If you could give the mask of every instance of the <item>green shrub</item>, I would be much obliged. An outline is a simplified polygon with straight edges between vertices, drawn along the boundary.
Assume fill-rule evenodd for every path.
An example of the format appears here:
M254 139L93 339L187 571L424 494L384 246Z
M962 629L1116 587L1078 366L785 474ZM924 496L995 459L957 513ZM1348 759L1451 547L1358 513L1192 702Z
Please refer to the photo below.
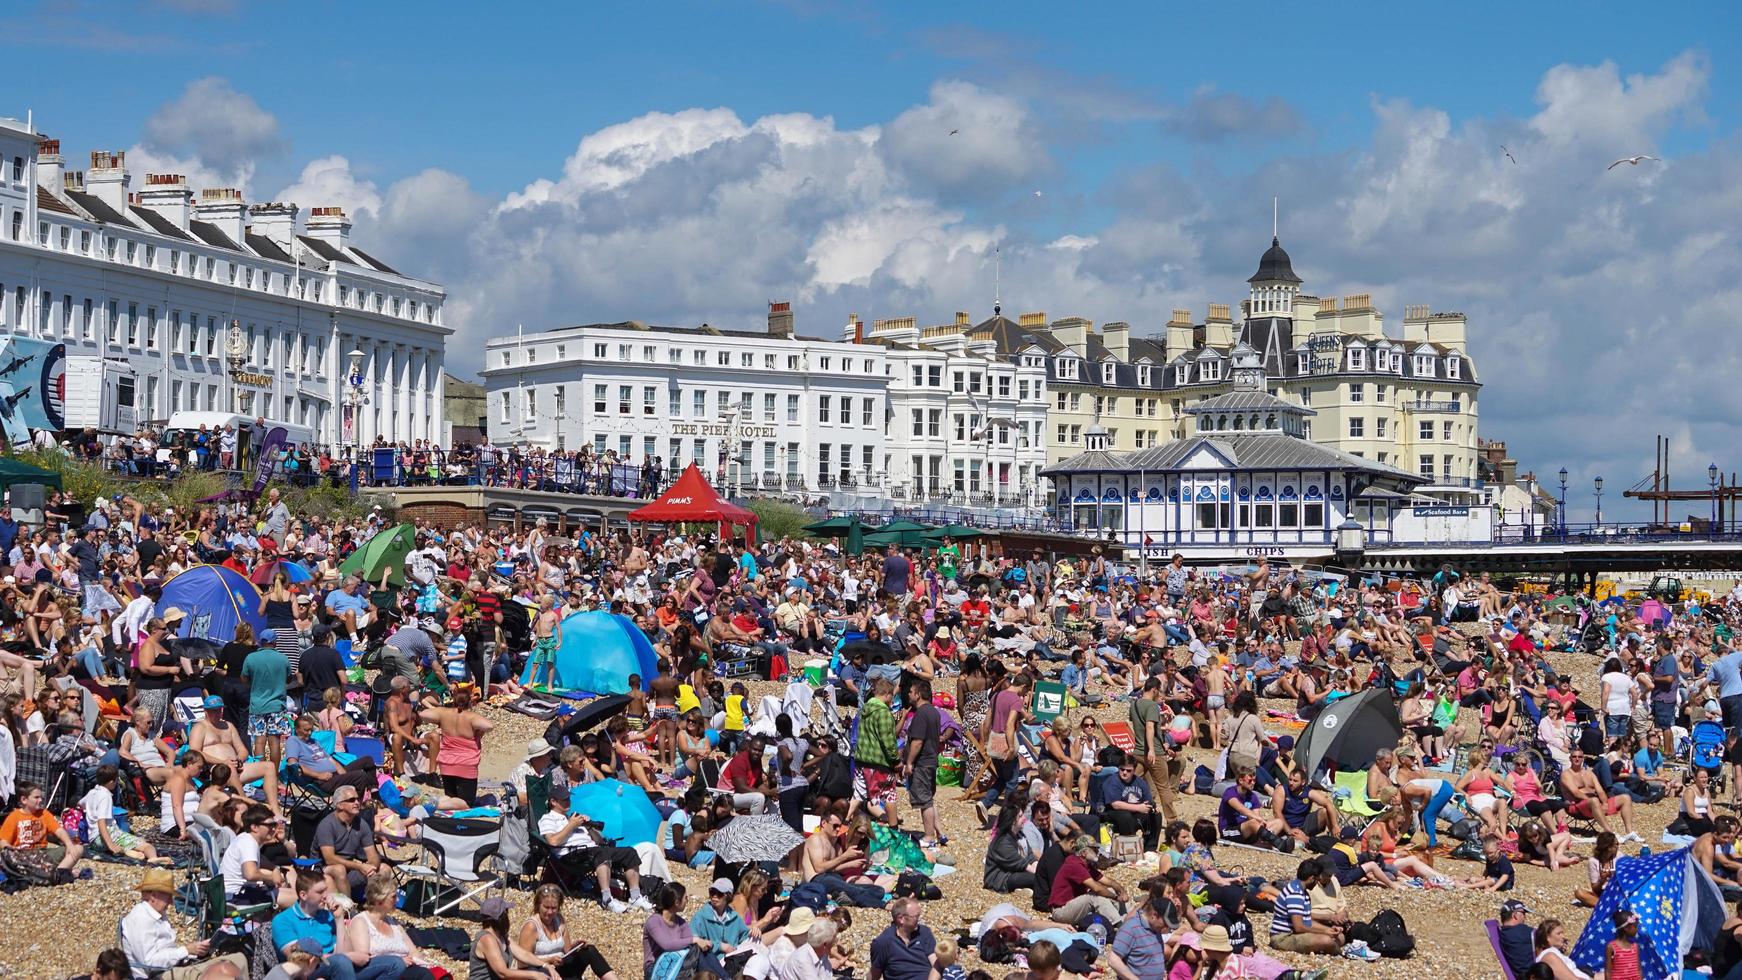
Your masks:
M757 514L758 520L757 530L758 540L778 540L782 538L802 538L810 536L802 529L807 525L815 522L816 518L800 508L787 502L768 498L753 498L745 503L746 508Z

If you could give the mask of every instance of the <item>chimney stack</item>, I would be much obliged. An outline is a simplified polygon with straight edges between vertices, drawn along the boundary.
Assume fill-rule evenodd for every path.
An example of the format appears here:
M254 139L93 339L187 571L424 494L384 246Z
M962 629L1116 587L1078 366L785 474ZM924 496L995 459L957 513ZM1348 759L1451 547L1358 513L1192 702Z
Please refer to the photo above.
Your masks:
M1103 331L1104 344L1119 362L1126 362L1130 361L1129 336L1129 325L1124 322L1109 322L1103 326Z
M286 251L290 253L295 232L295 221L299 208L293 203L268 202L249 206L248 211L248 228L252 233L265 237Z
M1090 321L1081 317L1066 317L1052 322L1050 331L1055 340L1074 352L1080 357L1087 358L1087 338L1090 327Z
M768 333L772 336L782 338L792 338L794 330L794 318L789 301L770 302L767 315Z
M38 186L43 188L58 196L64 191L64 165L60 150L59 139L43 138L39 142L38 155L36 161L36 173Z
M1192 312L1188 309L1175 308L1166 326L1165 354L1169 360L1192 350L1194 346L1194 326Z
M1234 343L1233 323L1229 305L1211 303L1208 308L1205 324L1206 330L1206 346L1223 349L1232 347Z
M955 325L960 326L966 326L970 325L970 314L966 311L956 311L955 316Z
M1046 312L1028 312L1020 314L1019 321L1019 326L1026 328L1033 327L1046 328L1048 321Z
M140 206L153 210L184 232L188 229L191 213L191 194L185 176L174 174L148 174L145 179L145 186L137 196Z
M90 167L86 174L85 183L86 190L119 214L126 214L129 180L125 167L125 153L121 151L92 151Z
M307 222L307 233L309 237L324 242L341 251L348 246L348 237L352 224L343 208L336 206L312 207Z
M199 200L194 209L194 215L197 219L213 225L239 247L243 245L245 206L241 192L232 188L217 188L213 189L202 189Z

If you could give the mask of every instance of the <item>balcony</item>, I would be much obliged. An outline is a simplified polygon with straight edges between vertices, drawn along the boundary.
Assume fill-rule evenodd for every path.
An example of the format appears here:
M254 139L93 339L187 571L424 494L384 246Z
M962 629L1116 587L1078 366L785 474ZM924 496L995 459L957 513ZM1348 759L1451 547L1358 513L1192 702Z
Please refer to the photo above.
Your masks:
M1462 412L1461 402L1457 400L1433 400L1419 399L1414 401L1400 401L1396 404L1402 411L1416 413L1447 414L1457 414Z

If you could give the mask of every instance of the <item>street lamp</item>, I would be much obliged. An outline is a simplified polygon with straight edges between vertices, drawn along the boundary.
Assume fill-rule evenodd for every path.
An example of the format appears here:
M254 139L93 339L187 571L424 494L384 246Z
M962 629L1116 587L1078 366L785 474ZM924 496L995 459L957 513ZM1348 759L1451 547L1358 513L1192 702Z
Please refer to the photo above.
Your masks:
M1564 540L1566 532L1566 493L1569 473L1567 469L1563 466L1559 472L1559 484L1560 490L1558 519L1559 529Z
M1718 469L1714 461L1708 467L1708 474L1712 495L1712 527L1714 531L1718 530L1719 514L1719 500L1717 492Z
M1594 481L1594 487L1596 502L1595 523L1600 527L1602 522L1601 499L1604 482L1602 476L1597 476Z

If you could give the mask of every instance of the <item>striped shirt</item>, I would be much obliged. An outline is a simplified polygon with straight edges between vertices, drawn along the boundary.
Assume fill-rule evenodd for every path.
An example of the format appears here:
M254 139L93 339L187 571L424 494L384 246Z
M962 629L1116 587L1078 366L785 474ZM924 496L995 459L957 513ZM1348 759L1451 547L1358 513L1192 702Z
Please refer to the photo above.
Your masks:
M1298 880L1291 880L1285 884L1280 895L1274 902L1270 931L1271 936L1290 934L1295 931L1292 924L1292 916L1300 916L1305 927L1312 926L1312 908L1310 899L1302 883Z

